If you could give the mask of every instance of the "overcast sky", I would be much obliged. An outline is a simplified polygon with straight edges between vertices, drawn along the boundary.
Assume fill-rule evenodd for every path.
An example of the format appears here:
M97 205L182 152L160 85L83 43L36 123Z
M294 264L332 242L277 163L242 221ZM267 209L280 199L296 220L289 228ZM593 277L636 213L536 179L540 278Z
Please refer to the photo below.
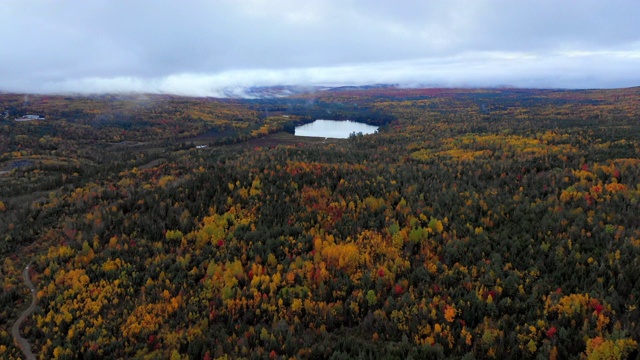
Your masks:
M414 86L495 86L584 88L640 86L640 0L208 0L0 0L0 91L25 92L145 92L205 96L221 95L221 91L249 86L284 85L345 85L391 83Z

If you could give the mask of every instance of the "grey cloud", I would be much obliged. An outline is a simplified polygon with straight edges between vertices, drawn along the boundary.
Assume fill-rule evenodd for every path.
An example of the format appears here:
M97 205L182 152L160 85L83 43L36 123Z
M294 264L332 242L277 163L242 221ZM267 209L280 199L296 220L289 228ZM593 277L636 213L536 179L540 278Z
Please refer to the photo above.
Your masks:
M0 52L0 90L44 92L102 92L106 91L173 92L189 95L220 94L220 89L256 85L295 84L348 84L378 82L481 86L504 85L548 87L607 87L640 85L640 28L636 24L636 17L640 12L640 2L633 0L598 1L498 0L409 1L363 0L232 0L204 1L97 0L91 1L2 0L0 4L0 35L3 40Z

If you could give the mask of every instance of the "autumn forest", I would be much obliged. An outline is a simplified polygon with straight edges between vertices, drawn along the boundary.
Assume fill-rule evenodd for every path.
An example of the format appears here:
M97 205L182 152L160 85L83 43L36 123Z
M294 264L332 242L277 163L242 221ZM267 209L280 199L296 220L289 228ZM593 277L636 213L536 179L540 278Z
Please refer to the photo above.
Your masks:
M221 99L152 95L57 96L0 94L0 212L0 359L23 358L10 332L14 322L32 299L21 275L26 265L37 292L36 310L21 326L22 336L29 341L36 358L49 359L230 359L623 359L639 357L640 323L640 88L605 90L452 89L409 89L374 87L318 91L273 98ZM295 137L293 127L327 117L339 120L351 119L381 126L375 135L354 134L345 140ZM45 119L15 121L31 113Z

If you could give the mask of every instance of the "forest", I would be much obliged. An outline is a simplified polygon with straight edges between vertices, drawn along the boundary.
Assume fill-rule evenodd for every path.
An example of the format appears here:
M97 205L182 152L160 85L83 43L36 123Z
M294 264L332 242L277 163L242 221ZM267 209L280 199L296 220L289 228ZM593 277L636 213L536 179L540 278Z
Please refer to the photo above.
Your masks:
M270 99L221 99L152 95L59 96L0 94L0 212L0 359L19 359L23 356L10 334L13 323L32 300L21 271L30 263L30 276L37 289L37 308L20 329L38 358L47 359L266 359L636 359L640 334L640 88L601 90L486 89L409 89L378 87L311 92ZM330 116L381 125L378 133L341 140L319 141L290 135L294 126ZM14 121L27 114L41 115L45 120Z

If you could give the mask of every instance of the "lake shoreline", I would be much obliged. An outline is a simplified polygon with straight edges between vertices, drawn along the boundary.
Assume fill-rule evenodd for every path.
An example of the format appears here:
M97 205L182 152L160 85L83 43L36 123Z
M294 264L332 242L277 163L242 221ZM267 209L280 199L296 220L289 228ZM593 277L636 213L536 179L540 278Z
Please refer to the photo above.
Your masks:
M365 123L348 120L340 120L318 119L313 122L295 127L294 134L297 137L314 137L338 139L347 139L352 133L362 133L363 135L375 133L379 128L379 126L371 125Z

